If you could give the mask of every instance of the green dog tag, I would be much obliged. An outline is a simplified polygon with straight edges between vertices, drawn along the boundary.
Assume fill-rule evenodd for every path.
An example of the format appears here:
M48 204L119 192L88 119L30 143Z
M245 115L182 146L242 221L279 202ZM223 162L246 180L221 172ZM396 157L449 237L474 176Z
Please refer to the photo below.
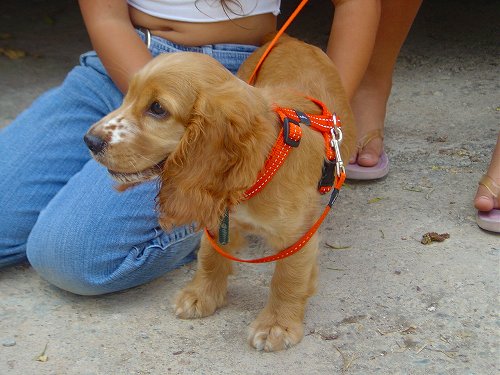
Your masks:
M226 245L229 241L229 212L227 208L226 209L221 217L219 229L219 233L218 240L219 244L224 245Z

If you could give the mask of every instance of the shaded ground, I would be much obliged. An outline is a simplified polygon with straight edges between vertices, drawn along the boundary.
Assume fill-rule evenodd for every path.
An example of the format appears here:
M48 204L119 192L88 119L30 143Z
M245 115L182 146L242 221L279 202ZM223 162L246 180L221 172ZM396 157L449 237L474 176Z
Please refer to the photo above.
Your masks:
M254 352L246 343L247 327L265 303L272 266L241 266L230 282L228 306L205 320L183 321L174 318L170 302L176 291L192 277L195 263L139 288L98 298L73 296L44 283L27 265L0 271L0 374L332 374L498 374L499 320L498 314L500 237L477 229L471 202L478 182L488 163L499 126L498 54L498 12L494 1L456 2L433 1L424 4L398 63L386 130L386 145L392 168L386 179L375 183L352 183L343 191L334 213L322 228L320 290L311 300L305 318L306 336L301 344L285 352L266 354ZM59 83L89 45L76 5L71 1L14 1L0 5L0 47L26 51L29 55L16 61L0 55L0 127L5 126L40 93ZM291 28L291 33L323 46L328 36L331 4L324 0L313 3ZM421 235L430 231L451 234L447 241L426 246L420 243ZM46 347L47 362L35 361ZM262 250L257 244L251 252L259 256Z

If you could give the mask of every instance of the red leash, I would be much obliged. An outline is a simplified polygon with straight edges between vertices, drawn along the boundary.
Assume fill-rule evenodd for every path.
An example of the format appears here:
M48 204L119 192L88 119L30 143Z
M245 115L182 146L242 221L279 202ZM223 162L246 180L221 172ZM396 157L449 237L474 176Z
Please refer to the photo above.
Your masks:
M255 259L243 259L235 257L222 249L210 233L206 227L205 229L205 233L213 248L221 255L231 260L246 263L263 263L275 261L285 258L294 254L300 250L311 238L316 232L328 214L331 208L337 199L339 191L343 184L345 179L345 171L340 176L336 178L335 184L328 204L325 208L322 214L307 233L306 233L295 243L291 246L273 255Z
M270 52L277 42L281 36L305 5L307 4L308 0L302 0L301 2L283 25L275 36L272 40L262 56L258 62L252 74L248 80L247 83L251 85L253 84L259 69Z

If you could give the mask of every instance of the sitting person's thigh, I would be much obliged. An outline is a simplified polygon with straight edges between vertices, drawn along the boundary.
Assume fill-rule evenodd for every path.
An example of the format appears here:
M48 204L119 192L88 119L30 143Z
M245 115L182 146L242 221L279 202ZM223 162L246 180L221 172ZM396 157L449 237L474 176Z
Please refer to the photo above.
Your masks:
M89 161L90 155L83 141L83 136L92 124L120 105L123 97L108 77L104 75L92 65L82 63L68 74L62 85L47 92L38 98L9 125L0 132L0 267L18 263L26 260L26 241L40 212L63 186Z
M194 259L200 236L192 226L175 228L170 232L164 232L159 228L155 203L155 199L158 187L156 181L145 183L121 193L115 190L113 181L104 167L91 160L58 193L41 213L28 239L27 253L30 263L44 279L61 288L79 294L89 295L106 293L125 289L145 283Z

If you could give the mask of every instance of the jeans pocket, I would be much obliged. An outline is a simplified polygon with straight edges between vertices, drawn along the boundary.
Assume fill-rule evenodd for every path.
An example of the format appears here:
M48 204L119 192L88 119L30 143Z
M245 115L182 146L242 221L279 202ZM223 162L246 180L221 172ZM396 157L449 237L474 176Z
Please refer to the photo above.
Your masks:
M105 68L102 63L100 59L95 51L90 51L85 53L80 56L80 65L85 67L89 67L92 68L102 74L107 76L108 75Z

